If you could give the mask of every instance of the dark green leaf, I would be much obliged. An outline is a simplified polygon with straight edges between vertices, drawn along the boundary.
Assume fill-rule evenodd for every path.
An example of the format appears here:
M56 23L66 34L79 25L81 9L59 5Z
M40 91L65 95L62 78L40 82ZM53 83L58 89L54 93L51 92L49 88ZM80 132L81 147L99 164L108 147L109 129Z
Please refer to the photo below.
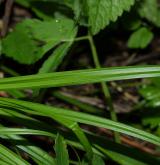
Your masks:
M88 7L89 23L90 27L91 25L91 32L94 34L98 33L100 30L105 28L110 22L111 21L116 21L118 17L122 15L123 11L128 10L129 10L132 5L134 4L135 0L119 0L121 1L113 0L87 0Z

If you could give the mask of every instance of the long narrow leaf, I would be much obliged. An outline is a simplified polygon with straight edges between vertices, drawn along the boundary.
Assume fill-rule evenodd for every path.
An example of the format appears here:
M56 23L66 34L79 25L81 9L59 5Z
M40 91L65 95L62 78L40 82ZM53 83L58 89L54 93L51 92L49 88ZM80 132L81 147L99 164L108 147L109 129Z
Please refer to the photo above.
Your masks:
M0 90L11 89L33 88L53 87L57 87L71 85L78 85L88 83L94 83L106 81L120 80L131 79L139 78L156 77L160 77L160 66L135 66L133 67L112 67L108 69L104 68L105 69L90 69L74 71L69 71L52 73L38 74L36 75L24 76L9 78L5 78L0 80Z
M1 160L5 161L10 165L16 165L14 164L19 165L29 165L29 163L28 163L13 152L12 151L1 144L0 145L0 156Z
M54 158L53 158L46 152L40 148L31 143L26 139L20 136L14 135L7 136L1 135L0 135L1 137L6 139L12 143L19 149L25 152L31 156L31 158L37 162L38 162L44 165L51 165L49 164L55 165L55 161ZM19 141L22 142L17 144L16 144L18 140ZM3 127L2 125L1 127Z
M54 135L52 133L44 131L29 129L15 128L0 128L0 134L3 135L7 135L5 136L12 135L41 135L50 137L54 138Z
M148 154L140 151L136 149L131 148L120 144L116 144L116 143L109 140L106 137L104 138L101 137L90 133L85 131L87 137L91 143L92 144L92 148L94 153L99 155L103 157L106 155L109 156L107 153L101 153L96 149L95 150L95 145L97 148L97 145L107 150L107 151L111 151L113 156L117 154L120 154L123 160L124 159L127 163L127 159L129 160L130 158L134 160L138 160L140 162L148 164L160 164L160 161ZM67 132L63 130L63 131L57 128L55 128L42 122L36 119L33 120L33 118L27 116L28 122L27 121L25 122L23 121L27 118L23 116L25 115L21 115L20 117L19 113L17 114L16 110L16 108L14 111L13 110L9 108L8 110L7 108L3 110L7 113L12 111L11 115L12 114L14 114L13 111L14 112L16 112L15 115L13 117L8 115L9 116L5 118L10 120L8 121L13 121L16 123L20 123L26 127L33 125L34 127L34 129L38 130L40 129L45 130L54 134L54 138L56 138L57 131L65 137L67 144L68 144L78 149L83 150L85 149L82 146L73 135L73 133L67 133ZM42 160L43 158L43 157L39 155L39 153L35 150L29 149L29 151L24 149L24 146L22 149L21 147L19 148L31 155L32 154L34 154L34 150L38 155L34 155L37 157L38 160L40 156ZM0 135L0 137L6 140L15 140L13 139L9 139L4 136ZM10 138L17 135L9 135ZM2 115L4 115L3 113L0 118L4 118ZM19 143L18 142L17 147L19 147ZM28 118L31 118L30 121ZM27 147L31 147L33 146L29 146ZM18 115L18 116L17 117L15 116ZM45 128L44 125L44 123L45 124ZM48 159L47 159L48 161L50 160ZM49 128L51 127L52 129ZM103 145L102 143L103 140ZM16 141L15 144L16 146ZM20 119L21 117L21 121ZM40 126L41 124L41 128Z
M5 106L7 106L17 108L20 110L28 112L39 115L46 116L50 117L56 120L56 118L60 118L68 120L85 124L91 125L108 129L116 131L122 133L141 139L152 143L160 146L160 137L158 137L149 133L124 124L100 117L98 117L91 115L83 113L71 111L60 108L52 107L36 103L32 103L30 102L17 100L5 98L0 98L0 105Z
M43 64L38 73L42 74L43 73L47 73L53 70L54 71L56 70L62 61L68 50L72 43L73 42L67 42L69 43L64 43L57 48L48 58Z

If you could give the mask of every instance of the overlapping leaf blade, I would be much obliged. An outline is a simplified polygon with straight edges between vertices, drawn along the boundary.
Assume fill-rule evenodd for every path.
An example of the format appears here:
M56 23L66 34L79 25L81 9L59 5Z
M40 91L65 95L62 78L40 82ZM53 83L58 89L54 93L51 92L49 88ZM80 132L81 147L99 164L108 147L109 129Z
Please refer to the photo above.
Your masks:
M7 163L9 164L7 165L16 165L14 164L21 165L29 165L29 163L23 159L19 157L19 156L9 149L1 144L0 145L0 159Z
M54 107L51 107L44 105L28 102L18 100L2 98L0 100L0 105L3 106L11 106L20 110L32 113L33 114L51 117L52 118L55 120L58 118L59 119L61 118L62 121L60 122L62 123L68 120L68 121L72 121L85 124L91 125L104 128L109 129L126 134L152 143L158 145L160 145L160 138L156 136L141 130L126 125L121 123L115 122L111 120L98 117L83 113L70 111ZM36 130L35 133L36 135Z

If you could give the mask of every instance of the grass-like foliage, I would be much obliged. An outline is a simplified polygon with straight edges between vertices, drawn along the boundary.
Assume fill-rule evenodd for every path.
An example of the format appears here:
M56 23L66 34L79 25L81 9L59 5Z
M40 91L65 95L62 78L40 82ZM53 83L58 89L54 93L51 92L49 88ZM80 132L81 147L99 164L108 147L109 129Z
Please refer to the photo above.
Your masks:
M128 48L137 49L143 49L147 47L154 37L153 27L159 28L160 24L160 12L157 0L145 0L141 1L135 0L76 0L72 1L66 0L61 1L57 0L15 0L14 5L31 13L33 18L28 19L24 19L18 23L11 20L11 29L13 29L0 39L0 48L3 64L0 66L3 72L8 76L0 80L0 91L3 91L1 95L6 97L0 97L0 165L27 165L31 164L46 165L67 165L71 164L80 165L105 165L106 162L115 163L122 165L156 165L160 164L160 160L156 154L142 150L123 144L123 137L134 139L138 144L145 143L158 150L160 146L160 139L158 131L155 134L152 132L155 127L159 126L160 118L154 115L148 116L143 115L141 124L136 127L131 121L119 121L115 108L110 89L108 83L114 81L138 80L145 78L152 78L149 85L146 85L138 91L143 98L135 108L137 111L146 108L155 108L159 107L160 98L159 89L160 65L144 65L112 67L101 67L96 47L94 40L94 36L100 33L105 34L105 29L113 29L120 23L124 29L129 31L131 35L128 39ZM98 107L70 95L58 90L62 87L70 87L95 83L101 85L101 93L104 97L106 108ZM90 68L90 66L68 71L66 66L73 59L67 56L77 49L81 49L80 41L87 44L95 67ZM60 107L56 102L51 105L47 105L47 98L51 95L53 99L58 99L70 106L66 106ZM100 132L109 132L110 138ZM148 125L151 125L147 130L143 129ZM25 70L31 67L30 72ZM11 69L13 64L16 69ZM6 61L9 61L10 67Z

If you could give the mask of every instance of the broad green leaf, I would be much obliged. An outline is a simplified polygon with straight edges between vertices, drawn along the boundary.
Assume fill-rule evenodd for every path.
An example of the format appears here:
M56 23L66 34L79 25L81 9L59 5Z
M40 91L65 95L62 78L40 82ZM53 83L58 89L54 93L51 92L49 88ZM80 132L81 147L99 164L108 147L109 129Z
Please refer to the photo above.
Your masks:
M31 28L32 36L33 34L34 39L44 42L47 42L54 41L55 45L56 44L60 42L67 41L73 41L73 35L74 37L77 29L74 23L71 19L64 18L62 19L54 19L51 21L42 21L34 19L28 19L25 23L28 28Z
M2 50L5 55L14 59L21 63L26 64L30 64L34 63L45 55L45 53L55 46L61 42L68 41L68 42L73 41L77 31L77 29L75 26L73 21L69 19L53 19L50 21L42 21L34 19L27 19L21 23L17 24L14 30L3 40L2 41Z
M58 121L61 117L61 123L68 121L72 121L74 122L86 124L90 125L104 128L108 129L122 133L150 142L159 146L160 144L160 138L147 132L143 131L127 125L107 119L83 113L71 111L59 108L54 107L50 107L48 106L35 103L28 102L5 98L0 98L0 105L5 107L6 106L12 107L23 111L27 111L30 113L37 115L47 116L52 118L56 121L58 117ZM34 135L40 133L36 130L33 130ZM44 131L40 131L44 134L45 136L45 133ZM48 133L46 135L47 136L50 134ZM27 135L27 130L26 133Z
M37 75L23 76L9 78L5 78L0 80L0 90L16 89L31 88L36 88L53 87L57 87L69 85L77 85L89 83L94 83L106 81L124 80L128 79L156 77L160 77L160 68L157 64L156 66L147 66L119 67L115 67L100 69L90 69L74 71L69 71L52 73L38 74Z
M116 21L119 15L120 17L125 10L128 11L133 4L134 4L135 0L119 0L121 1L113 0L87 0L88 10L89 20L89 24L91 27L91 31L93 34L97 34L100 30L105 28L110 22L111 21Z
M1 144L0 145L0 159L6 162L7 163L9 164L7 165L16 165L14 164L19 165L28 165L30 164L21 158L19 156L9 149Z
M158 0L144 0L140 2L140 6L138 7L138 11L141 17L146 19L155 25L155 26L160 27L160 11Z
M11 57L15 60L16 60L21 63L29 64L37 60L38 58L38 56L36 52L39 48L37 45L36 41L32 40L32 38L29 34L29 30L27 29L23 23L19 23L21 24L17 24L13 32L11 32L4 40L3 38L2 46L2 50L5 55L9 57Z
M128 47L131 48L139 48L143 49L144 48L150 43L153 38L153 34L150 30L145 27L143 27L137 30L138 31L133 32L128 41Z
M66 143L64 139L61 135L58 134L55 141L55 147L56 157L56 161L57 165L69 165L69 157L67 149L67 147Z

